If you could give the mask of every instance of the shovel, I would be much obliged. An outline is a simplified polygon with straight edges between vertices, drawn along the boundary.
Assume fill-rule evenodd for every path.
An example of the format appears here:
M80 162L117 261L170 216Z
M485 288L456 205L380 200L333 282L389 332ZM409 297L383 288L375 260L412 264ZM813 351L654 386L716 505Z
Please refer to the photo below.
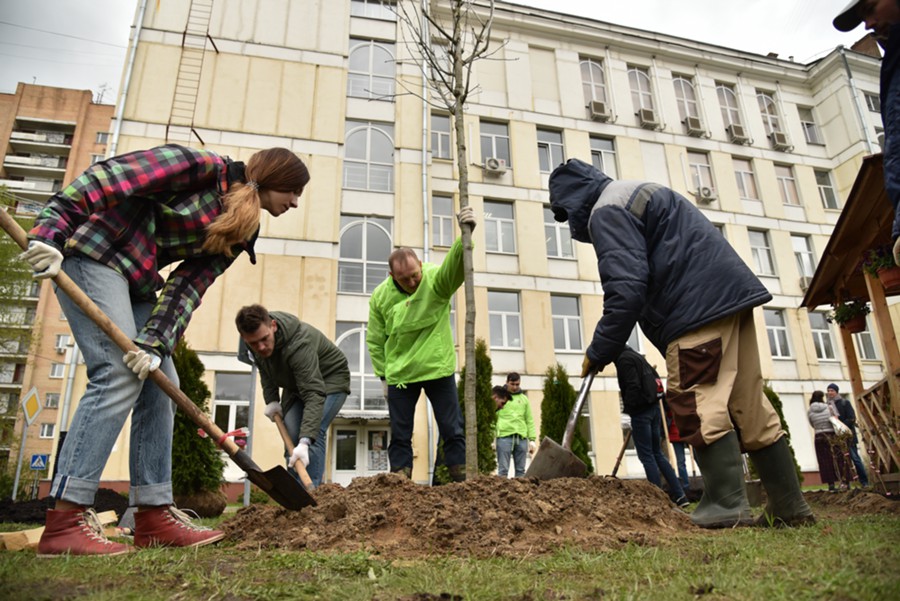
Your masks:
M566 426L561 446L547 436L543 439L539 447L538 451L525 474L525 478L534 478L545 480L563 477L586 477L587 467L571 450L571 446L575 427L583 405L589 393L595 375L594 371L589 373L583 380L582 385Z
M247 473L249 479L273 499L287 509L298 510L305 506L316 505L315 499L281 465L263 472L246 452L240 449L231 438L227 438L222 430L185 395L161 370L157 369L150 373L150 379L165 392L192 421L206 432L219 447L225 451L237 465ZM123 352L139 349L65 273L61 272L52 279L57 285L96 325L102 329ZM24 231L5 210L0 210L0 225L24 251L27 247L28 241Z
M285 446L286 451L290 455L293 451L294 445L284 423L282 415L275 414L274 419ZM296 461L292 467L300 477L301 481L307 490L313 490L312 482L305 467L301 461Z

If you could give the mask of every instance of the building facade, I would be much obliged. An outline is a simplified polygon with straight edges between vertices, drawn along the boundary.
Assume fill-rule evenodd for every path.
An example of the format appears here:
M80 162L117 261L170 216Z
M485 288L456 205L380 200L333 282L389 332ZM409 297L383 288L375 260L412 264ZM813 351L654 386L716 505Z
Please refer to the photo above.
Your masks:
M810 312L798 306L864 156L879 151L878 58L841 48L808 65L498 1L493 23L491 59L475 62L464 126L471 202L481 219L475 234L476 335L487 341L498 384L516 370L539 420L543 372L557 361L578 375L585 346L602 311L603 293L591 248L571 242L566 226L553 222L546 185L552 168L569 157L590 161L614 178L650 180L667 185L695 202L763 281L775 298L755 314L765 375L782 400L798 460L805 471L817 472L812 433L805 420L809 394L832 381L847 383L838 337L824 310ZM260 0L184 0L150 4L136 17L138 36L111 145L119 153L170 142L200 145L239 160L269 146L289 147L306 161L313 177L297 209L276 220L263 215L255 267L243 256L209 289L185 336L206 365L216 423L226 431L252 424L253 455L260 465L280 462L283 449L272 425L262 417L260 389L248 367L236 359L238 336L232 320L239 307L256 302L298 315L332 337L350 360L353 392L331 429L326 480L342 483L387 469L387 408L364 346L369 294L386 277L388 253L396 246L412 246L425 261L440 262L458 233L454 216L458 208L455 132L448 112L421 101L428 95L407 26L386 3L370 0L264 2ZM612 365L597 377L582 423L598 474L611 471L623 439L617 383ZM429 481L430 449L436 436L423 398L416 423L414 480ZM883 377L873 329L854 337L868 383ZM664 372L662 356L636 329L630 342ZM464 297L460 290L451 316L462 361ZM630 450L619 473L641 478L641 466ZM123 481L122 460L113 458L103 478ZM448 2L426 3L436 19L447 16ZM113 454L128 454L125 434ZM422 3L400 0L410 10Z

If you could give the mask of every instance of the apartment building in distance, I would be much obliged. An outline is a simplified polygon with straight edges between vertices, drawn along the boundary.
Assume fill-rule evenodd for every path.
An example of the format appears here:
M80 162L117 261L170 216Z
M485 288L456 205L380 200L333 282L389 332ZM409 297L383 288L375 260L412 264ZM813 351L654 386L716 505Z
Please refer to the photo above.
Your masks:
M91 90L75 90L19 83L14 94L0 94L0 184L16 203L11 209L18 216L35 216L49 197L95 161L104 157L114 106L93 103ZM6 469L16 461L22 433L21 399L33 389L37 391L41 410L27 432L24 459L29 462L32 454L53 456L56 446L60 408L67 393L67 365L77 359L70 346L71 334L50 284L34 281L25 292L20 305L0 316L11 326L35 331L30 344L16 342L0 345L0 417L6 420L5 439L0 441L0 469ZM31 477L27 463L22 467L23 481Z
M669 186L692 200L717 227L773 294L773 301L755 311L764 373L783 403L798 460L805 471L817 472L813 438L805 416L809 394L833 381L847 383L838 336L822 310L811 311L798 307L864 156L879 151L878 57L840 48L809 65L505 2L497 2L492 35L493 59L475 63L473 78L478 87L465 109L471 202L480 218L475 235L476 333L487 342L498 384L515 370L539 417L543 373L557 361L567 367L577 388L583 351L602 312L603 294L592 249L571 242L566 225L553 222L546 184L552 168L570 157L589 161L615 178L651 180ZM458 208L455 139L449 114L423 103L421 74L405 29L388 2L365 0L264 2L260 0L183 0L147 5L136 17L136 49L128 65L120 134L111 142L119 153L170 142L201 146L240 160L270 145L291 148L308 163L313 178L296 209L275 220L263 214L255 266L243 256L208 290L185 335L206 366L215 420L225 432L252 423L253 455L260 466L281 462L283 448L260 406L261 393L248 367L237 360L238 336L232 321L239 307L256 302L298 315L333 338L350 360L353 392L330 430L326 480L346 484L353 478L388 470L389 414L365 347L369 294L386 277L388 253L396 246L413 246L425 261L441 262L457 233L454 216ZM618 389L612 365L597 377L582 423L597 473L609 473L623 441ZM436 434L422 399L416 421L414 480L426 482ZM854 337L867 384L884 377L873 328ZM122 435L103 479L126 481L127 434ZM464 298L458 293L452 317L461 368ZM663 369L663 359L636 328L630 343ZM619 473L642 478L642 467L630 450ZM425 3L438 19L448 14L448 1ZM226 476L240 478L233 465Z

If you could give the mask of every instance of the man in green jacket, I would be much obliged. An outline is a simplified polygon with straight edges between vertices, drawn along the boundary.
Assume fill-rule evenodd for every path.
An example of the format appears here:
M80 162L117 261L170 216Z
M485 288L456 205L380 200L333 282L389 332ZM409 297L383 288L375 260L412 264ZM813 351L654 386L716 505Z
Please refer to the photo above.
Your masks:
M374 371L384 384L391 426L391 439L388 450L391 470L411 478L413 461L411 444L416 404L423 388L431 403L438 426L451 479L461 481L465 479L465 438L455 378L456 356L449 320L451 298L464 280L462 240L457 238L440 266L421 262L412 249L402 246L389 256L389 277L374 290L369 303L370 312L367 328L367 343ZM473 210L466 206L457 215L460 226L468 223L473 230L476 224Z
M526 457L534 452L535 448L536 432L529 400L521 390L520 374L512 372L507 375L506 388L511 397L497 413L495 442L498 462L498 475L504 478L508 477L510 458L514 459L515 469L515 477L524 477Z
M269 312L261 305L255 304L241 308L235 321L242 340L239 355L249 349L258 368L266 404L264 414L273 422L276 415L282 415L287 430L295 446L292 453L285 452L289 468L297 461L308 467L308 473L315 487L321 484L325 465L327 430L344 403L350 391L350 374L347 360L341 350L320 331L290 314L276 311Z

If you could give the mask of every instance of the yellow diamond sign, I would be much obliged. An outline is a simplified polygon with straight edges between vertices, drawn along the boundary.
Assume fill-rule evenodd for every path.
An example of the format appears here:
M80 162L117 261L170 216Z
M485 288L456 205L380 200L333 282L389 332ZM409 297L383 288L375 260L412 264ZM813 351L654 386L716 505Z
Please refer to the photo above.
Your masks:
M22 400L22 406L27 425L30 426L34 421L41 410L41 406L37 389L33 387Z

